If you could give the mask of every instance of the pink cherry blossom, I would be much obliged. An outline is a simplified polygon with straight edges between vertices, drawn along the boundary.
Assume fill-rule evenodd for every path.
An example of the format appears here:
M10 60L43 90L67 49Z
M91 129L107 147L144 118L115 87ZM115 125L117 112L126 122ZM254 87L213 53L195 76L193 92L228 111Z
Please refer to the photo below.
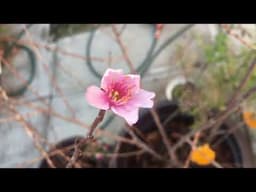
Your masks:
M140 88L140 75L129 74L127 75L123 74L122 70L107 69L101 81L101 87L93 86L89 86L86 91L85 96L87 101L90 105L103 110L107 110L111 109L115 114L120 116L124 118L129 125L134 125L138 120L139 107L146 108L153 108L153 100L152 100L155 96L155 92L150 92Z

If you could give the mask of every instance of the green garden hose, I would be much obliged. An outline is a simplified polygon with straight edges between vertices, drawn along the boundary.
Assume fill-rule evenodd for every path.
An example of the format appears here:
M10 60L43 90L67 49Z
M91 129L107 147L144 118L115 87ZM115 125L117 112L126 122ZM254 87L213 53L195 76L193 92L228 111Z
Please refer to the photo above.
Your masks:
M13 49L13 48L17 48L23 50L27 53L30 62L28 63L30 66L29 74L30 74L28 79L25 84L24 84L18 89L14 91L10 91L6 93L10 96L19 96L23 94L27 89L34 79L36 71L36 57L32 49L24 45L19 44L17 43L19 39L21 39L24 34L25 34L25 30L22 30L16 37L16 41L13 42L6 45L4 50L4 54L3 56L4 58L8 58L10 55ZM29 28L34 24L30 24L26 27Z
M20 95L24 94L24 93L27 89L30 84L31 84L34 79L36 71L36 58L34 52L28 47L24 45L14 44L13 47L15 46L16 47L23 50L28 54L30 62L28 63L30 66L29 73L29 77L27 81L18 89L13 91L7 91L8 96L12 96L12 97L16 96L20 96Z

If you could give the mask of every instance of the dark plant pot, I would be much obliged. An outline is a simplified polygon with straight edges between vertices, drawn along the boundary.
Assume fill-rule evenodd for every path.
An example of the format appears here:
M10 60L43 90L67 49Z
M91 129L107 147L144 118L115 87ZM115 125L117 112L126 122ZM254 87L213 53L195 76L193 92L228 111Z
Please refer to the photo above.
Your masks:
M103 168L107 167L108 163L107 157L97 158L94 156L82 156L78 158L76 162L79 167L82 168ZM49 154L57 149L61 150L67 157L71 158L73 154L74 150L74 145L76 141L76 139L79 141L84 138L80 136L75 136L63 140L55 145L56 146L49 150ZM57 154L53 154L55 155L50 156L50 158L56 168L64 168L67 166L68 162L63 156L64 155ZM43 159L40 164L39 167L40 168L50 168L49 164L47 163L46 159ZM89 143L88 145L85 147L88 147Z
M253 167L253 157L251 145L247 127L244 125L242 129L238 129L228 136L218 135L211 140L210 144L216 153L216 161L220 163L224 167ZM173 119L167 122L164 127L168 137L172 145L179 141L180 136L184 136L191 130L190 128L194 122L193 116L180 112L177 103L166 101L162 101L155 107L162 123L172 114L175 114ZM135 134L157 152L168 159L168 154L160 134L151 114L148 110L144 110L140 115L139 120L135 126L139 131L139 133ZM136 168L145 167L145 168L152 167L169 167L166 162L158 160L148 153L127 158L117 158L116 163L116 167L123 168L138 167ZM182 166L185 162L191 149L189 144L186 143L177 150L176 155ZM139 150L139 148L133 145L122 143L119 149L119 153L125 153ZM228 120L222 124L220 128L221 130L230 129L233 123ZM207 133L203 132L199 142L203 143L207 141ZM201 167L191 163L190 163L189 167ZM129 138L131 138L127 132L122 135ZM212 165L207 167L213 167Z

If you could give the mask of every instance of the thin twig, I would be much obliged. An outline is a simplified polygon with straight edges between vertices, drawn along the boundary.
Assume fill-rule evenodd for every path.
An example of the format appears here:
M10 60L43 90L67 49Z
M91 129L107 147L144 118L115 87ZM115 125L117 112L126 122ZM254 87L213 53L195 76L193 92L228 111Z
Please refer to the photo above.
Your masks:
M227 106L230 106L239 96L240 95L242 94L240 93L242 89L246 84L251 76L255 67L256 67L256 58L254 58L247 70L245 76L244 74L244 78L243 78L235 92L231 98Z
M127 123L125 127L128 132L137 143L138 146L146 151L152 155L159 160L164 160L164 158L159 154L147 145L136 136L128 124Z
M86 61L87 59L88 58L84 56L79 54L68 51L65 50L65 49L54 46L52 46L45 44L40 43L33 40L33 42L23 39L19 39L17 42L17 39L10 37L6 37L4 38L0 38L0 42L13 42L25 45L30 45L34 46L38 48L43 48L49 51L55 51L60 53L66 56L68 56L79 59ZM90 59L96 61L104 63L107 61L107 58L91 57L90 58ZM118 57L118 58L119 59L121 56Z
M23 116L19 114L17 110L16 110L14 105L10 105L9 103L8 107L11 112L15 113L16 117L17 117L16 120L22 124L27 134L27 135L31 137L35 146L42 155L43 155L50 167L55 168L55 166L51 160L48 155L44 150L42 146L41 146L34 128L25 120ZM0 87L1 97L3 100L8 101L9 98L8 97L5 91Z
M213 160L212 164L214 167L219 168L223 168L218 162L214 161Z
M74 124L86 129L90 128L88 125L82 122L78 119L70 118L72 117L67 117L63 115L52 110L52 108L49 110L38 106L32 103L27 103L26 101L26 106L35 110L37 110L43 113L51 114L52 115L67 122L74 123ZM96 133L94 133L99 135L100 136L104 136L113 139L113 140L122 142L127 143L133 145L137 145L136 141L128 139L124 137L117 135L115 135L108 131L103 129L95 129ZM23 103L17 100L13 99L9 100L17 105L22 104L24 104Z
M227 105L227 109L228 108L234 104L234 103L241 95L242 94L241 91L248 81L252 74L254 69L255 69L256 65L256 58L254 58L247 70L237 89L235 91L228 103ZM220 126L221 122L216 124L215 125L211 130L211 135L214 135L217 130ZM221 114L220 115L221 117Z
M49 77L50 77L51 83L54 87L57 92L58 92L67 108L72 114L73 118L75 115L75 111L68 101L60 88L56 82L55 77L55 76L50 74L50 71L48 65L45 63L47 63L43 57L42 56L39 50L36 46L32 46L35 48L33 49L35 53L42 62L44 70L48 73ZM24 29L26 34L31 42L33 42L33 41L32 37L30 33L24 24Z
M75 149L70 161L69 162L66 167L67 168L71 168L74 163L77 159L78 158L81 145L86 144L90 141L92 141L94 139L93 134L94 131L97 127L100 122L102 122L103 119L106 111L104 110L100 110L97 117L96 118L93 123L88 133L86 138L83 139L76 144L75 145Z
M134 66L127 52L127 50L121 39L117 29L114 24L113 26L112 24L112 30L115 36L116 40L120 47L123 54L123 56L126 62L130 69L131 73L136 73L135 67ZM128 132L133 138L134 139L139 143L140 147L147 151L152 155L156 157L157 159L161 159L163 158L152 149L143 142L133 133L132 128L128 125L126 124ZM175 161L174 155L170 153L167 153L170 155L170 159L172 156ZM166 143L169 143L170 142L166 142L164 143L168 146L170 146L170 143L169 145ZM169 147L166 148L168 149L170 148ZM158 125L160 124L158 123L157 123ZM171 150L167 150L169 151ZM161 125L161 122L160 123Z
M195 133L195 136L193 141L191 145L191 150L188 156L184 165L184 168L188 168L189 167L190 159L191 155L193 150L196 146L200 136L200 132L196 132L198 133Z
M115 25L112 25L112 30L115 35L117 43L118 43L121 49L123 56L129 67L132 72L133 73L137 72L136 71L131 61L129 56L128 55L127 51L124 44L123 43L118 32L117 27L116 29Z
M214 119L209 120L206 124L202 126L198 129L195 129L191 131L191 132L186 135L173 146L172 150L174 150L176 151L183 143L197 132L200 131L206 130L217 124L222 122L227 118L234 112L236 111L242 102L248 98L253 94L256 92L256 86L249 90L243 95L241 99L237 100L238 101L234 103L228 108L220 115L218 116Z
M236 39L242 44L248 48L254 50L255 50L255 47L246 41L244 40L238 35L232 32L230 27L228 25L224 24L221 24L223 25L219 25L224 29L224 31Z
M171 161L175 161L173 163L177 164L178 161L176 156L174 152L171 149L171 144L168 138L164 128L163 125L162 125L159 117L155 110L156 109L151 109L150 112L153 117L154 120L156 124L164 143Z
M115 156L112 156L112 158L110 158L108 166L111 168L115 168L116 166L116 161L118 156L117 155L113 155ZM118 154L118 150L119 151L121 146L121 142L117 142L116 147L115 145L114 153Z

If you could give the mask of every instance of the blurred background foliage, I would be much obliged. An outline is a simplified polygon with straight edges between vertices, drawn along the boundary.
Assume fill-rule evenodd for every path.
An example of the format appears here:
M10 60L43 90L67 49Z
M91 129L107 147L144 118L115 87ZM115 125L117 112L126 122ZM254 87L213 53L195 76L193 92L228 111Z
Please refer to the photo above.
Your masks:
M255 50L249 49L247 47L243 47L238 52L231 48L230 39L229 35L222 30L219 30L212 42L205 41L200 35L196 35L196 41L198 46L202 51L203 61L196 67L191 66L191 63L187 62L184 67L186 69L190 69L186 71L186 75L189 80L193 82L194 87L187 85L180 85L175 88L173 94L175 98L177 98L182 105L184 110L192 113L197 117L198 121L195 125L195 127L207 120L209 114L213 109L219 111L225 110L226 104L239 85L252 61L256 55ZM256 71L254 70L248 81L241 91L243 92L255 86L256 78ZM250 99L244 102L247 107L255 108L256 101L256 97L254 94Z

